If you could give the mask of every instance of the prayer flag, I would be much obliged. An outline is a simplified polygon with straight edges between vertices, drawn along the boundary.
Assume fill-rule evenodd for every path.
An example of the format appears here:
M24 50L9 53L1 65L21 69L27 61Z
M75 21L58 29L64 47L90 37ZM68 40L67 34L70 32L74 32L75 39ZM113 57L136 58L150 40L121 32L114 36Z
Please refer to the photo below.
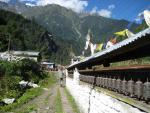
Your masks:
M127 29L125 29L125 30L114 33L115 34L118 36L123 36L126 37L124 36L130 37L134 35L132 32Z
M103 43L99 44L97 44L96 49L96 51L101 51L103 47Z
M146 10L144 12L144 16L146 24L150 27L150 11Z
M120 36L126 36L126 28L125 30L114 33L115 35Z

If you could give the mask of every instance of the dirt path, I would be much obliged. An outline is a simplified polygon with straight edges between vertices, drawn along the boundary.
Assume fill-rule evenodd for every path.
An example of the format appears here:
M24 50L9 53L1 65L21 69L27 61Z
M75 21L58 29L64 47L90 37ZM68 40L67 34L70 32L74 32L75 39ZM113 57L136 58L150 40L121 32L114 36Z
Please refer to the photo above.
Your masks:
M66 93L64 88L59 86L58 84L54 84L54 85L48 88L43 89L43 91L41 95L37 97L32 100L31 100L27 103L23 105L18 108L17 108L11 113L55 113L56 109L55 111L55 98L57 95L58 88L60 90L62 105L64 112L65 113L74 113L72 108L67 98Z
M60 90L62 103L63 108L64 112L65 113L74 113L72 108L67 98L66 93L65 94L64 88L61 87Z
M58 85L54 84L56 85L53 85L53 86L49 88L44 90L42 94L42 95L39 96L32 100L20 107L21 108L16 109L14 113L22 113L23 110L28 109L30 108L28 107L35 106L35 111L33 107L33 111L30 113L55 113L54 105L54 101L56 100L54 100L57 93Z

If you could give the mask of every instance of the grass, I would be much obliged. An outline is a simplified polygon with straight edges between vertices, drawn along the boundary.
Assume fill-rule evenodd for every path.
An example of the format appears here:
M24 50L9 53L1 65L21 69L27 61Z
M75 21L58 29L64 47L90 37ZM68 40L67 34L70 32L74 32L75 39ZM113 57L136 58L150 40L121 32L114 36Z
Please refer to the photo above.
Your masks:
M61 98L60 90L58 88L57 94L55 98L55 113L64 113L63 110L63 108Z
M43 90L41 89L44 87L49 87L53 85L55 82L56 84L56 78L54 74L52 73L53 74L49 74L47 78L44 79L39 82L40 87L36 88L27 89L23 95L17 100L15 100L17 101L13 103L5 106L0 106L0 113L3 112L1 113L5 112L10 111L16 108L21 106L22 105L26 103L30 100L31 100L36 97L40 95L41 95ZM30 108L29 110L31 110ZM32 106L31 107L32 109ZM35 109L35 106L34 107Z
M129 66L140 65L150 65L150 57L145 57L143 58L134 59L130 60L122 61L118 62L110 63L110 67L115 67L123 66L127 66L131 65ZM93 66L98 69L104 68L104 66L103 65L99 65L97 66Z
M114 65L114 67L117 66L122 66L135 65L149 65L150 63L150 57L143 57L145 58L140 58L136 59L123 61L114 63L113 62L111 66L113 67Z
M50 87L54 84L56 83L57 79L55 75L55 73L49 73L47 78L44 79L39 82L39 86L42 88L46 88Z
M44 101L46 105L47 103L48 105L48 101L49 97L53 94L50 93L45 99Z
M75 113L80 113L79 107L77 105L75 101L75 100L67 89L68 88L65 88L65 92L68 100L72 108Z
M26 91L16 102L5 106L1 106L0 108L0 112L4 112L9 111L15 108L20 106L25 103L26 103L30 100L38 96L42 93L42 89L40 88L34 88L30 89L26 90Z
M35 105L31 105L26 108L21 110L21 111L15 113L29 113L33 111L37 111L37 106Z

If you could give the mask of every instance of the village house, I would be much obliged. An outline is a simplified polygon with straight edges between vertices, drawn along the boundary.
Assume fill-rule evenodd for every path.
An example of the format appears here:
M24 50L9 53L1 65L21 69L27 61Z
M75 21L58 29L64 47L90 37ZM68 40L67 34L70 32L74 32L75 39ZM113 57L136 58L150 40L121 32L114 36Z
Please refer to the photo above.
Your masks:
M42 62L41 63L42 69L51 70L55 70L56 68L56 67L55 63L53 63L44 61Z
M3 60L11 61L20 60L26 58L34 60L34 61L38 62L42 59L41 58L40 52L30 51L9 51L11 52L5 51L7 52L1 52L0 55L0 59Z

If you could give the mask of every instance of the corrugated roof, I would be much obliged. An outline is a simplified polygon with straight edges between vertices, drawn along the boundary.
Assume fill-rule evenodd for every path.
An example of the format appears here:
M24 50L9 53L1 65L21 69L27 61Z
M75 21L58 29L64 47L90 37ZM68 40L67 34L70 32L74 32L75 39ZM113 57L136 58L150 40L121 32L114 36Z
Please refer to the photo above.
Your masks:
M112 46L97 53L96 53L93 55L89 57L87 57L81 61L77 62L75 62L75 63L70 65L68 68L75 67L73 66L80 65L82 62L82 64L89 61L90 60L92 60L107 54L121 48L133 43L134 42L142 38L147 35L150 35L150 28L148 28L138 33L133 36L122 41ZM146 37L149 38L150 38L150 37Z
M22 55L33 56L38 56L40 52L30 51L12 51L11 53L18 56Z
M48 62L41 62L41 64L50 65L54 65L54 63Z
M135 35L120 42L110 47L109 48L95 54L95 56L94 54L92 58L95 58L102 55L110 52L122 47L127 45L143 37L143 36L147 36L145 35L150 34L150 28L149 28L145 29L145 30L140 32Z

